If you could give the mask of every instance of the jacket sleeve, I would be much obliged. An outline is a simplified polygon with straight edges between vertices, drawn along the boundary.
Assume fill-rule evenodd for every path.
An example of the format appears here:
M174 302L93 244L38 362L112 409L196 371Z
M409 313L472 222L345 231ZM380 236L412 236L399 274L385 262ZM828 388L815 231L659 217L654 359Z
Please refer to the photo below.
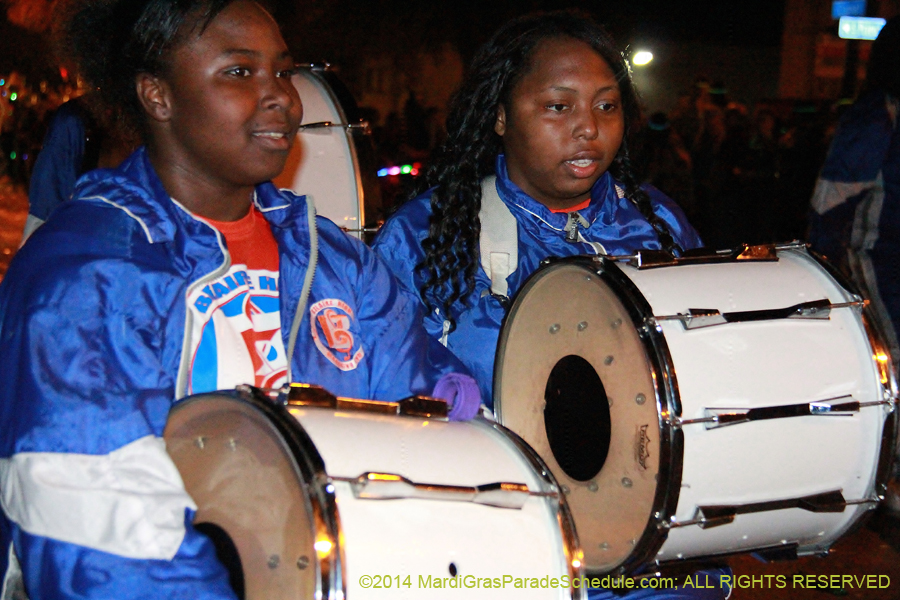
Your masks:
M98 231L92 240L41 229L15 259L0 290L0 334L4 348L0 364L0 424L0 486L5 523L2 553L7 572L6 589L15 588L16 572L30 599L157 598L234 599L224 567L219 564L211 542L191 527L194 506L161 437L172 401L174 373L167 372L164 345L171 304L166 304L165 279L130 260L128 243L119 256L89 257L107 234ZM105 222L113 237L129 229Z

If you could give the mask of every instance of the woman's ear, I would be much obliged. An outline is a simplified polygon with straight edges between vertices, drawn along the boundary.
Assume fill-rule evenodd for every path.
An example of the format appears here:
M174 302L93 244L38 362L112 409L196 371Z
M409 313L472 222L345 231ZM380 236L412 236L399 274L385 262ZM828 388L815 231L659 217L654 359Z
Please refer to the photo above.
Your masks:
M164 122L169 120L171 116L171 111L168 86L163 80L148 73L140 73L135 80L136 90L139 101L144 110L151 119L160 122Z
M498 108L497 117L495 122L494 129L495 133L502 137L505 133L506 129L506 122L505 108L501 103Z

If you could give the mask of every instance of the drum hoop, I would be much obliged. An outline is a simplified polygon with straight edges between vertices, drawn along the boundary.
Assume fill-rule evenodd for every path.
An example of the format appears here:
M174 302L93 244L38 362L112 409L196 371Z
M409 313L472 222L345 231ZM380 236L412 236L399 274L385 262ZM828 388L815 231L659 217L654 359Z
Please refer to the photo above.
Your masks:
M177 410L181 407L200 400L225 397L243 402L256 410L275 428L287 448L296 469L312 494L308 496L312 512L315 539L326 536L333 543L333 551L323 556L314 551L317 577L315 597L325 599L341 596L346 597L347 589L343 566L345 562L342 533L333 485L328 478L323 459L309 436L297 419L292 416L286 406L274 402L260 389L247 385L240 385L234 390L218 391L193 395L177 403L172 410Z
M501 435L507 438L527 461L549 490L555 490L559 501L557 515L570 581L583 578L585 574L582 548L578 536L574 519L565 496L561 491L561 487L552 472L542 458L526 441L513 431L498 422L478 417L471 423L494 429ZM571 586L572 600L583 600L587 598L584 586L578 588ZM577 559L578 566L574 564Z
M341 121L341 128L349 149L352 171L356 186L356 202L359 215L359 220L357 225L360 230L359 239L362 239L362 231L365 227L365 193L361 176L358 154L351 130L347 129L348 121L347 115L342 104L334 91L332 84L327 76L330 72L330 65L309 64L300 66L319 82L338 113Z
M894 369L892 357L871 303L867 302L861 311L861 319L873 356L882 355L888 357L882 372L888 380L880 384L885 398L895 399L890 413L885 420L878 463L873 484L875 494L883 498L886 493L895 457L895 450L900 432L900 419L897 408L898 390L897 374ZM820 254L807 247L803 247L796 250L804 252L852 296L864 298L855 284ZM838 539L855 527L851 522L847 531L841 534ZM881 370L877 363L876 370ZM857 526L863 521L859 520Z
M548 270L562 264L574 264L600 277L620 300L628 313L645 349L653 376L655 399L659 417L660 449L658 482L647 525L631 554L613 571L619 574L629 574L637 571L654 557L667 539L668 531L663 525L675 514L680 493L684 455L683 431L673 424L681 414L680 396L672 358L661 327L653 321L652 308L638 288L611 259L603 256L582 255L562 258L554 257L542 261L540 268L530 275L517 293L503 321L497 347L494 369L494 407L499 423L503 423L502 398L497 392L502 388L502 364L511 325L527 293L543 276Z

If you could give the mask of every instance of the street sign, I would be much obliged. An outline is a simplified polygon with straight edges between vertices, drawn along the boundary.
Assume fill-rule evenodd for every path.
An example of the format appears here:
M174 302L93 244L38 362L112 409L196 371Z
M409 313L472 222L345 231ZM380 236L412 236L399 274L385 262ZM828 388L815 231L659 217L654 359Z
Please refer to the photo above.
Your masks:
M839 19L845 16L865 16L866 12L866 0L833 0L832 5L832 19Z
M887 20L880 18L871 18L861 17L845 16L840 18L838 29L838 33L839 37L844 39L875 40L882 28L885 24Z

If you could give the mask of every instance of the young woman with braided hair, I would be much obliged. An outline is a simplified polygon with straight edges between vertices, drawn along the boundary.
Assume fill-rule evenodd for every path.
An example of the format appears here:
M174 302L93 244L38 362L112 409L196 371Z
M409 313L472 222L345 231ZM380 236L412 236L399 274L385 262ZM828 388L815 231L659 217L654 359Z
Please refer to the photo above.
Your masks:
M596 253L625 254L640 249L664 249L677 255L702 243L675 203L653 188L640 186L632 172L628 138L640 122L640 109L628 65L604 30L580 13L556 12L524 16L507 24L481 49L454 100L447 120L448 138L438 150L426 177L430 190L404 205L381 229L374 246L408 288L417 291L429 310L427 326L474 371L490 408L494 349L508 300L545 257ZM496 194L515 219L516 264L511 264L506 282L497 282L482 264L486 236L498 236L496 229L485 230L483 191ZM495 177L495 186L483 185Z
M426 176L430 190L405 205L382 227L374 246L405 286L418 292L429 312L425 326L451 349L474 374L490 409L496 340L510 299L546 257L596 253L625 254L641 249L663 249L677 255L702 243L676 204L653 188L642 187L633 175L628 139L640 120L639 104L627 64L605 31L584 15L566 11L524 16L507 24L480 50L453 101L447 123L448 135ZM625 598L723 598L730 590L715 584L706 589L634 590ZM590 589L591 599L618 597L608 590ZM712 569L707 580L714 583L724 571ZM560 302L565 302L565 290L560 290Z

